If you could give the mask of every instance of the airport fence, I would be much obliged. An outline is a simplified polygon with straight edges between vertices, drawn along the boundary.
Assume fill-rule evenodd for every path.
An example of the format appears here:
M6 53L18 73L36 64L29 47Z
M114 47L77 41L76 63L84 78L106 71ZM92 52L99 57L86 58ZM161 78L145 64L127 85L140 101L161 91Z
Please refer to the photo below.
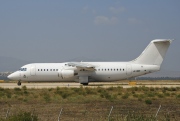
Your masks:
M175 106L155 105L143 105L145 106L138 105L140 106L130 104L128 105L121 105L121 103L117 103L112 105L110 104L104 104L106 103L98 104L94 103L90 104L86 104L44 104L38 105L34 104L22 105L22 103L20 108L20 104L14 105L10 105L5 104L5 105L0 104L0 117L4 119L12 115L16 114L20 111L27 111L37 115L40 121L123 121L121 120L126 121L134 119L140 119L138 120L144 119L159 120L170 120L179 121L180 119L180 104L179 106Z

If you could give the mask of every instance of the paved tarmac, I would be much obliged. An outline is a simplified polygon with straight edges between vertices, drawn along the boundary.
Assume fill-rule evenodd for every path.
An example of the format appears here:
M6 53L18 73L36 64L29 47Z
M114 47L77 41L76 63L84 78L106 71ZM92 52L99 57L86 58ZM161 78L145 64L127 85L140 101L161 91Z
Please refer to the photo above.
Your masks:
M120 82L122 83L115 82L111 83L113 82L108 82L102 83L104 82L93 83L89 83L89 85L88 86L84 86L78 83L73 82L67 83L53 83L55 82L51 83L52 82L46 83L48 82L44 83L32 83L34 82L28 83L23 83L23 81L21 86L16 85L18 84L16 83L0 83L0 87L3 88L7 88L11 89L16 88L21 88L22 86L26 86L28 88L33 88L37 89L48 88L65 87L72 88L78 88L82 87L80 86L93 88L100 87L106 88L111 87L117 87L119 86L125 88L137 87L141 86L152 87L160 87L158 88L167 87L180 87L180 81L178 82L137 82L136 85L129 85L129 83L127 82Z

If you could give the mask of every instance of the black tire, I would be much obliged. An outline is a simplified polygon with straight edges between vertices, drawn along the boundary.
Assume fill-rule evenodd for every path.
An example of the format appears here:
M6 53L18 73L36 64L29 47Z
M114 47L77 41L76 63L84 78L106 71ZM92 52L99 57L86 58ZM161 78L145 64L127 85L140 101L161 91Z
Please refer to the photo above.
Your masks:
M21 86L21 82L19 80L17 84L19 86Z
M80 83L83 84L85 86L89 85L87 84L89 83Z

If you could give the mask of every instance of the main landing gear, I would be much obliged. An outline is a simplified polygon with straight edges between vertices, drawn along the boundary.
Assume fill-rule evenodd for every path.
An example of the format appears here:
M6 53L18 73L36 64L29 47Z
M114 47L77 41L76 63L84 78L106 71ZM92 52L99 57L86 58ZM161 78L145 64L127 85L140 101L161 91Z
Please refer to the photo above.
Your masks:
M84 86L87 86L89 84L87 83L80 83Z
M20 86L21 86L21 81L18 81L17 85Z

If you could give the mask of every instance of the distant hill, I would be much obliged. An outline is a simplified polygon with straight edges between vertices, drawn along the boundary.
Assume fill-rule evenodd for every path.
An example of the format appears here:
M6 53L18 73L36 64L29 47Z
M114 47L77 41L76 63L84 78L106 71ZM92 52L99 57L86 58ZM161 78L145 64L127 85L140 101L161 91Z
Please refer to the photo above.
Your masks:
M30 63L30 62L18 59L10 57L8 57L0 56L0 72L5 72L9 71L10 72L18 70L20 67L28 63Z

